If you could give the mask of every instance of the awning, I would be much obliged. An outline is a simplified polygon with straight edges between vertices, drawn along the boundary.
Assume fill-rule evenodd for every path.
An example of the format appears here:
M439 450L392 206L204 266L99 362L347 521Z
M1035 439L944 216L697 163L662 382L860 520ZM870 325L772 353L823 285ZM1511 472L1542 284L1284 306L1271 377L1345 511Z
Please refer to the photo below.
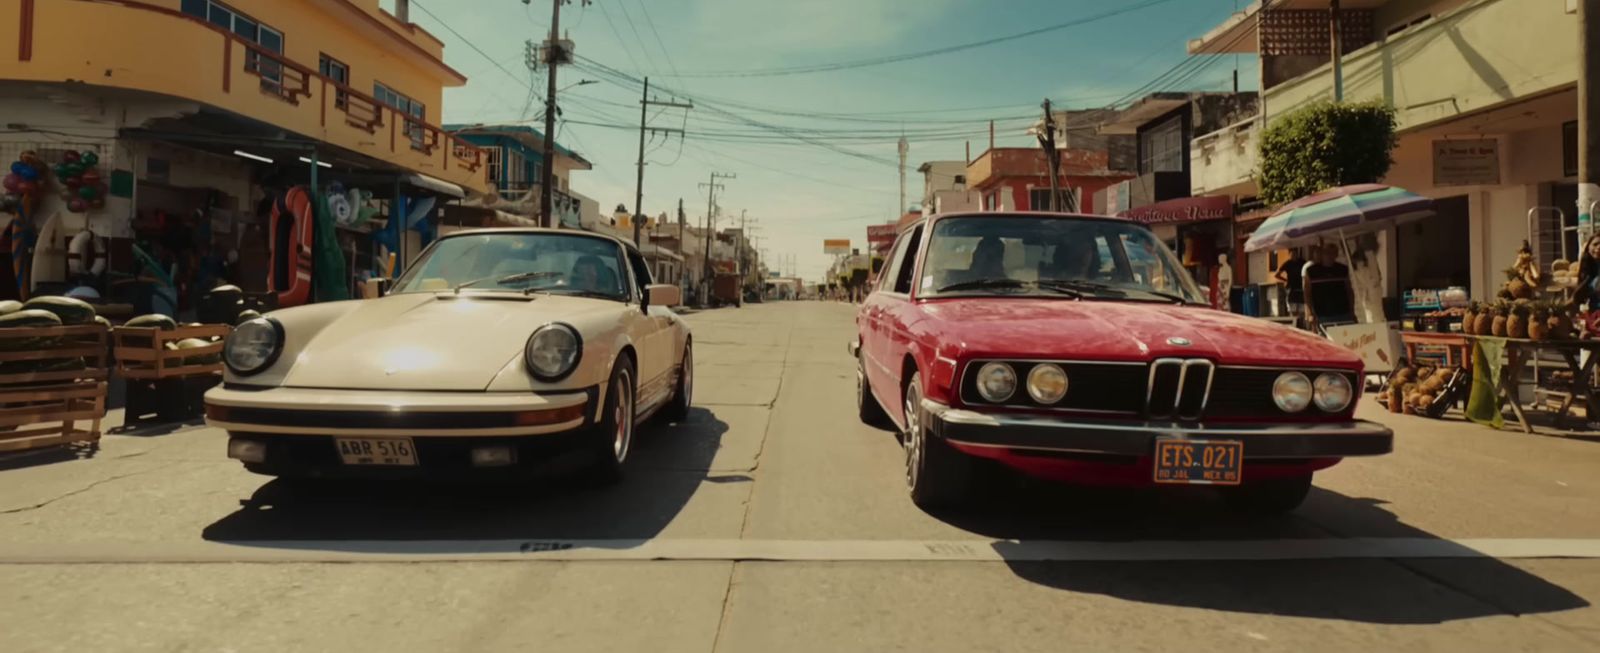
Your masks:
M1202 196L1168 200L1147 205L1121 212L1119 216L1148 225L1159 224L1169 224L1229 219L1234 217L1234 207L1232 199L1226 196Z
M417 188L431 191L457 199L464 199L467 194L463 188L455 184L429 176L418 173L412 173L401 177L401 181Z

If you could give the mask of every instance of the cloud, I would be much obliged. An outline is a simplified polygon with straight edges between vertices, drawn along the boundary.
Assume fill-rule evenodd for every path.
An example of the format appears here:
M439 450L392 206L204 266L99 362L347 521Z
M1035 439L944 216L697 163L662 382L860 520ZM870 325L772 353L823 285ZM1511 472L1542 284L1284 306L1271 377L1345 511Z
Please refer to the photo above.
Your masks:
M695 0L691 14L700 39L760 42L757 58L764 52L770 60L801 53L817 55L898 42L935 23L956 0L919 0L915 2L900 0L790 0L782 2L752 2L748 0Z

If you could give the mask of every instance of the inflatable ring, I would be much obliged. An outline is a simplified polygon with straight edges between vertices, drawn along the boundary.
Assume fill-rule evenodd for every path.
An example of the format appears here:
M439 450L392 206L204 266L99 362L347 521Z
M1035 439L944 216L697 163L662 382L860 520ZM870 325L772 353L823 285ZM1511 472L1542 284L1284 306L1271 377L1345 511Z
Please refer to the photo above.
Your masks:
M328 199L330 211L336 224L341 225L347 225L351 224L354 210L347 197L340 195L331 195Z
M86 229L73 237L68 246L68 259L70 271L74 274L83 274L87 273L96 276L102 275L107 265L107 254L99 239L90 231Z

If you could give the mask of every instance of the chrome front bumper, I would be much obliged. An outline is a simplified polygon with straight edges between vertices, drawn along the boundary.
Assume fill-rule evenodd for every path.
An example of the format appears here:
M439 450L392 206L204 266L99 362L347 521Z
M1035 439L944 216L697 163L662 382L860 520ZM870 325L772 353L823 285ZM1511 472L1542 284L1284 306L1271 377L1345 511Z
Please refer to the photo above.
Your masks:
M297 388L251 388L226 386L214 388L205 394L207 424L236 433L339 436L463 437L544 435L573 431L591 423L597 389L550 394L342 390Z
M1327 424L1184 424L1173 422L1135 422L1065 418L1035 415L982 413L950 407L925 398L922 405L934 434L952 443L964 446L1141 457L1152 454L1156 438L1217 439L1243 441L1246 460L1329 458L1384 455L1393 450L1393 431L1383 425L1361 420Z

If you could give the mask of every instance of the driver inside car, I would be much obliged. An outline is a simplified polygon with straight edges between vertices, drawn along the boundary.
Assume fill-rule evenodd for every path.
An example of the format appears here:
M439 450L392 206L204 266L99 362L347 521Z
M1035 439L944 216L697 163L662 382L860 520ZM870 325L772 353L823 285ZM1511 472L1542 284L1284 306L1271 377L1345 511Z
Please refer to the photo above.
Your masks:
M607 283L608 271L599 258L593 255L586 255L579 258L575 263L570 276L570 283L573 288L585 291L608 293L616 292L615 282Z
M1092 240L1074 239L1054 248L1050 265L1040 278L1063 281L1076 281L1091 280L1098 276L1099 266L1098 253Z

